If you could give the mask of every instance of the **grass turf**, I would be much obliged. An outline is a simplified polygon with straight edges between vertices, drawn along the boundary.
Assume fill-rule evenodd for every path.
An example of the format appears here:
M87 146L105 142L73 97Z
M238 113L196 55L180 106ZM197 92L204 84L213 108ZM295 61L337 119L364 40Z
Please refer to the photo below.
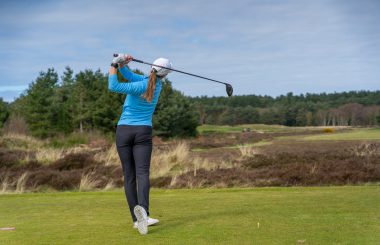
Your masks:
M230 126L226 125L215 125L205 124L197 127L197 131L201 134L224 133L234 133L241 132L245 129L249 129L255 131L263 132L268 133L287 133L309 131L319 131L322 133L324 132L322 131L328 127L313 126L298 127L292 127L280 125L253 124L246 124ZM333 126L328 128L334 129L341 130L341 129L350 128L345 126Z
M380 140L380 128L369 128L371 129L365 128L367 129L356 129L351 131L345 132L334 133L315 135L303 137L303 140L355 140Z
M253 124L248 124L231 126L225 125L211 125L205 124L197 127L197 129L200 134L215 133L231 133L242 132L243 129L247 129L248 128L252 130L256 130L265 132L269 133L270 132L291 132L299 130L303 130L305 128L299 127L290 127L279 125L275 125Z
M344 187L320 187L229 189L165 190L151 190L151 216L160 219L160 225L151 228L148 235L142 236L133 228L122 190L106 192L91 192L83 193L77 192L13 194L0 196L0 227L16 226L15 231L0 231L0 244L141 244L145 242L151 244L377 244L380 239L380 186L348 186Z

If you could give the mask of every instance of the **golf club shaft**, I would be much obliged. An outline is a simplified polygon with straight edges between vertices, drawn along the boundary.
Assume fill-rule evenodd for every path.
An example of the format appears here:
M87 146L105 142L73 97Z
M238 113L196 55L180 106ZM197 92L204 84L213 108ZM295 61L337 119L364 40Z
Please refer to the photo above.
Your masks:
M227 85L228 83L223 82L212 79L198 75L182 71L175 69L165 67L157 65L152 64L144 61L133 58L132 61L136 62L153 66L155 66L166 69L173 71L174 71L188 75L200 78L219 83Z
M133 58L131 60L136 62L139 63L148 65L153 66L159 67L165 69L166 69L188 75L203 79L218 83L223 84L226 86L226 90L227 94L229 97L232 96L233 92L233 87L228 83L219 81L205 77L198 75L186 72L171 68L168 68L163 66L157 65L140 60ZM115 68L118 68L118 64L116 63L112 63L111 66ZM118 54L114 54L113 56L118 58Z

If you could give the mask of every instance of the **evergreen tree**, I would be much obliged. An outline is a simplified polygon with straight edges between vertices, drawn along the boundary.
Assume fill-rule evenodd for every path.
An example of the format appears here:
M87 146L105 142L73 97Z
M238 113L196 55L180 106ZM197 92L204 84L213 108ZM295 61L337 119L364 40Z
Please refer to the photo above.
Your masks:
M73 71L70 67L66 67L63 75L61 78L62 81L60 86L55 89L53 100L52 109L51 113L54 115L56 121L55 128L56 126L56 131L65 133L69 133L73 131L73 111L74 107L73 100L73 90L74 86Z
M90 70L86 70L78 73L75 78L75 84L73 94L73 104L74 110L73 116L74 128L78 128L81 133L85 130L93 130L96 126L94 121L95 111L99 105L97 101L101 96L104 91L104 87L105 79L104 75L99 70L94 73L94 72Z
M108 89L108 79L105 75L101 78L99 77L101 86L99 98L94 101L93 116L93 123L95 128L100 130L104 132L113 132L116 126L121 112L123 103L125 99L125 95L111 92Z
M56 116L53 112L54 105L53 104L53 99L55 90L57 87L58 79L58 75L53 68L49 68L47 72L41 72L39 76L36 81L31 83L26 93L24 104L25 108L24 115L30 130L33 135L40 137L45 137L54 134L54 129L57 122Z
M166 137L172 137L177 136L181 137L186 136L196 136L196 128L199 122L198 114L195 107L191 101L186 97L178 91L173 89L169 80L166 79L163 81L163 85L159 101L157 105L155 113L153 119L153 125L155 130L155 134Z

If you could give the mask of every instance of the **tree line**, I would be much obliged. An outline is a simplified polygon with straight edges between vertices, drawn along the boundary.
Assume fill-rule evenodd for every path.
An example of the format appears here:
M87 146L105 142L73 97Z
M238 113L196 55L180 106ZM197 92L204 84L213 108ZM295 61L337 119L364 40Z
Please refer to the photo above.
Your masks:
M53 68L41 73L22 95L9 105L1 100L0 107L0 116L1 124L10 127L25 121L28 133L41 138L50 137L62 134L68 134L76 131L80 132L97 130L106 133L114 133L126 95L114 93L108 90L108 74L104 74L100 71L85 70L75 74L70 67L66 67L61 78ZM198 115L190 100L178 91L173 89L171 83L168 79L164 79L160 99L156 109L153 121L155 134L166 137L181 136L195 136L198 124ZM120 80L128 82L119 75ZM134 71L142 75L139 70Z
M380 125L380 91L356 91L337 93L304 94L298 95L290 93L276 97L253 95L244 95L229 97L188 97L173 88L169 80L164 78L162 92L153 119L154 131L156 135L167 137L196 136L196 127L201 124L231 125L260 123L267 124L277 124L289 126L367 126ZM108 75L100 71L84 70L75 74L70 67L66 67L61 77L53 68L41 73L15 101L9 104L0 99L0 128L4 127L11 128L40 137L48 137L63 134L96 130L106 133L113 133L121 112L126 95L119 94L108 91ZM122 76L118 74L120 81L127 82ZM140 70L133 70L137 73L142 74Z
M310 94L310 93L298 95L290 93L276 97L251 95L234 96L230 98L224 97L195 97L190 99L196 106L199 116L201 124L208 124L231 125L256 123L271 124L277 124L289 126L369 126L380 125L380 91L350 91L352 92Z

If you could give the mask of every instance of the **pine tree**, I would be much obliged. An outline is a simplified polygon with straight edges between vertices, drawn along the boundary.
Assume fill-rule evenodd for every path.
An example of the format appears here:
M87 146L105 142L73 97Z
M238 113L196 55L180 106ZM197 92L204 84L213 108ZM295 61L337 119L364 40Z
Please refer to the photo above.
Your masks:
M95 107L95 103L99 98L102 92L101 91L102 87L101 82L104 76L99 70L94 73L94 72L90 70L86 70L78 73L75 78L76 83L75 84L73 94L74 111L73 116L74 128L79 128L80 133L86 130L90 130L94 129L93 114Z
M93 119L94 127L104 132L113 132L118 121L122 108L123 103L125 98L125 95L117 93L110 92L108 89L108 78L104 75L101 77L99 77L100 87L101 85L100 91L99 89L100 94L98 98L94 103L93 115Z
M33 135L40 137L45 137L51 135L55 133L54 129L56 121L56 118L53 112L54 105L53 100L55 90L57 87L58 79L58 75L53 68L49 68L47 72L41 72L39 76L36 81L31 83L26 93L25 102L25 117L30 130Z
M55 118L56 123L55 126L57 132L69 133L73 131L73 107L74 109L73 100L73 88L74 86L73 71L70 67L66 67L63 75L61 78L62 81L59 87L56 88L53 99L52 112Z

